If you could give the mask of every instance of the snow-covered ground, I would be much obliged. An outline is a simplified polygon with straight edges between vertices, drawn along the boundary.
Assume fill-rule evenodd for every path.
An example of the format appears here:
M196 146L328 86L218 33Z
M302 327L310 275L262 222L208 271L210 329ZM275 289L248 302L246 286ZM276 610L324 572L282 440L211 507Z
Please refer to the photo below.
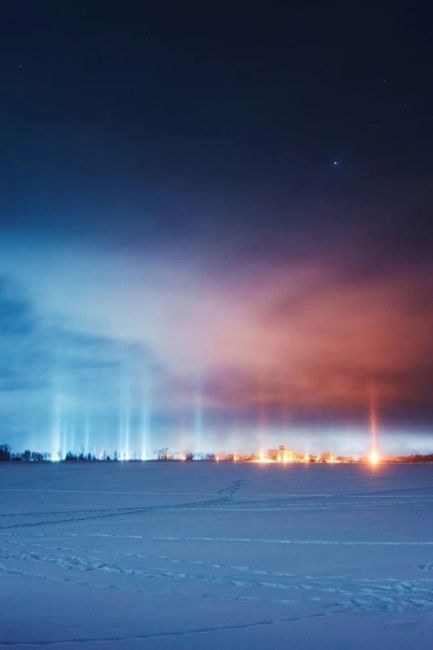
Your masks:
M206 648L253 649L408 650L433 648L433 466L391 466L374 469L357 466L271 466L194 463L45 464L8 464L0 465L0 647L100 648L161 650Z

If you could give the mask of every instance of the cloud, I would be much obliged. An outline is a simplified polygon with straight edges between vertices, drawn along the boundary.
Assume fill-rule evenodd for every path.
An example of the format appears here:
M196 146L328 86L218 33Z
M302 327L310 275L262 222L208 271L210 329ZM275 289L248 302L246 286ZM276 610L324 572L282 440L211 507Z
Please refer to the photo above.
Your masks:
M365 422L370 398L374 391L383 420L396 423L407 421L432 423L430 388L433 379L431 337L433 314L430 300L433 273L428 262L383 264L362 274L352 255L333 251L292 261L272 261L243 258L238 265L218 266L199 252L186 256L184 251L157 251L153 254L83 247L45 242L34 254L21 244L10 247L3 258L10 278L26 290L26 299L3 283L0 298L0 322L5 323L1 349L3 361L0 376L2 390L32 392L32 409L60 394L71 398L76 419L82 423L87 410L113 438L127 410L133 427L138 430L144 402L148 405L153 428L158 431L194 430L198 402L207 427L218 431L234 421L247 427L264 417L270 426L278 426L284 418L300 425L314 421Z
M250 311L248 336L238 335L241 347L250 338L250 354L243 354L247 361L243 367L227 364L227 369L214 375L212 393L231 403L253 405L256 401L271 408L278 405L294 412L325 412L331 409L334 413L359 415L365 409L372 389L377 392L382 405L390 414L394 408L400 414L406 408L418 407L419 414L431 412L429 387L433 372L431 365L431 334L433 322L433 309L428 299L432 288L431 266L423 265L409 269L394 268L379 276L353 281L350 273L330 259L323 259L313 266L285 267L271 270L263 280L256 279L254 286L244 288L242 298Z
M102 425L109 436L118 429L118 424L127 407L128 413L133 414L145 399L149 376L151 375L153 386L159 389L161 384L167 386L174 380L149 350L139 344L95 334L86 334L69 327L66 319L39 315L31 301L14 283L3 277L0 282L0 322L2 326L0 342L0 401L2 417L0 423L0 438L6 438L11 442L32 439L46 445L54 427L78 427L82 433L85 418L92 419L94 431L100 435ZM56 424L56 418L64 421Z

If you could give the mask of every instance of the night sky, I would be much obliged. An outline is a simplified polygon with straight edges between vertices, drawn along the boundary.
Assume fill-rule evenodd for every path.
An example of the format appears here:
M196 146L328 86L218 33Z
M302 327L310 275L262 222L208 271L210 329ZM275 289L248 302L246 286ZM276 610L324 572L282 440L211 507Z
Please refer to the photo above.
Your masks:
M264 3L112 2L25 2L18 0L0 6L0 216L0 442L41 449L117 449L150 454L161 446L199 451L248 450L270 443L361 453L368 440L369 411L376 407L382 447L394 452L431 451L433 444L433 257L433 158L432 13L427 2L268 2Z

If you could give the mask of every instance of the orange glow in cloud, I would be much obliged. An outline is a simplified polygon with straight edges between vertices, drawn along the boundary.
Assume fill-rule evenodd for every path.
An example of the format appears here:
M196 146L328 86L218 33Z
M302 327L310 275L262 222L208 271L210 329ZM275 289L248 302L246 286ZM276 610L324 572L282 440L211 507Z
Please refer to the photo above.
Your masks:
M358 279L355 286L317 267L306 272L301 269L276 271L235 297L228 295L236 304L230 325L219 318L217 346L212 349L218 360L209 359L213 400L227 405L266 405L269 411L282 405L306 411L334 409L342 413L357 413L361 418L370 384L374 382L380 393L381 405L410 407L430 400L422 374L430 345L430 329L433 325L433 307L425 302L413 309L418 283L431 283L423 274L384 277L380 280ZM371 412L373 444L376 444L376 414Z
M189 259L180 268L170 256L153 259L103 255L67 254L57 245L55 260L62 259L63 276L52 274L45 263L46 255L31 263L14 251L8 262L10 275L21 273L18 278L38 300L38 311L47 315L61 313L66 321L79 324L81 330L124 343L130 342L149 352L165 374L153 376L162 383L154 393L159 399L154 408L189 409L191 402L190 380L198 367L203 378L202 408L222 413L256 413L264 439L277 414L284 408L293 416L311 413L363 417L369 385L376 384L383 412L398 408L419 412L419 406L431 405L430 384L431 332L433 328L433 304L425 298L433 293L433 275L431 265L412 265L410 269L388 268L379 273L351 272L350 261L342 259L342 251L335 250L311 260L263 264L260 268L244 260L226 269L209 267L206 258ZM80 301L70 299L73 295L80 295Z

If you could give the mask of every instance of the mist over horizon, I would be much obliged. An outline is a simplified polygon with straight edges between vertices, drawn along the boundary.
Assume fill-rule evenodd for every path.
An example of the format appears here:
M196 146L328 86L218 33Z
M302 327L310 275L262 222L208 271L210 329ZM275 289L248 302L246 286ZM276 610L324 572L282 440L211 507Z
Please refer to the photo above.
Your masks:
M404 273L400 268L383 269L378 276L359 277L348 261L331 254L274 262L254 256L220 269L213 259L203 259L199 249L159 251L141 255L139 251L61 240L39 240L36 249L24 241L11 238L0 250L7 271L0 286L0 313L2 325L2 438L17 448L116 450L151 454L161 447L201 452L250 451L279 444L320 452L331 446L337 452L359 454L368 446L369 412L373 395L377 405L381 445L391 453L428 452L431 438L430 376L424 364L430 345L431 306L423 300L431 285L428 265L420 264Z

